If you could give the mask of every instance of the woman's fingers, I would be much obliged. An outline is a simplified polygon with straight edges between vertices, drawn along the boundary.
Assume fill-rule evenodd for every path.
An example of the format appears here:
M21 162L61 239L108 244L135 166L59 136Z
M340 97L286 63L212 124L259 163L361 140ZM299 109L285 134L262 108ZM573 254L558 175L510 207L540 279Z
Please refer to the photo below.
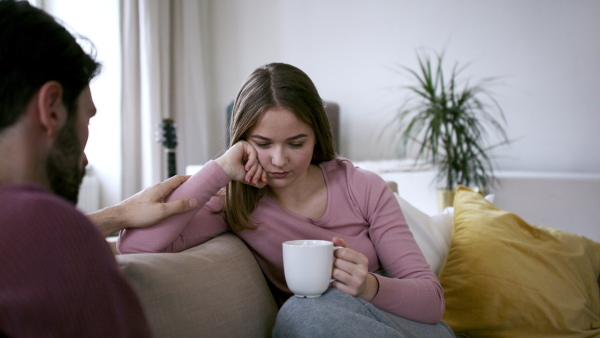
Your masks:
M231 180L236 181L255 186L259 188L266 186L267 182L267 176L258 159L258 154L255 148L249 143L245 141L239 141L229 148L225 154L215 160L215 161L228 175Z
M244 168L246 171L245 178L244 176L245 183L253 185L259 188L265 187L266 183L266 173L260 164L258 158L258 154L256 150L252 145L247 142L244 142L245 161Z
M338 237L333 237L332 241L334 246L341 246L345 248L347 246L344 240Z
M364 255L354 250L346 248L336 250L335 254L336 258L334 264L334 268L332 277L336 280L332 285L340 290L355 296L361 295L365 288L367 282L368 272L368 258ZM334 241L336 243L345 245L346 243Z
M267 180L266 173L262 167L263 166L258 165L258 168L252 178L252 185L253 185L259 188L263 188L267 184Z
M340 253L334 263L334 267L348 274L354 278L363 279L368 272L368 259L363 255L353 250L349 249L340 249L336 251Z

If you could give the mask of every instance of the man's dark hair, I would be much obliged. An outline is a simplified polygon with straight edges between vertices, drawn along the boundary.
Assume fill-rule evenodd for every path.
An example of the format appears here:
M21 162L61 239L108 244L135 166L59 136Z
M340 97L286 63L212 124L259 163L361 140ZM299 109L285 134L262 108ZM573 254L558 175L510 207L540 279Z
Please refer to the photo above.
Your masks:
M43 84L49 81L56 81L63 86L63 102L71 119L76 109L76 101L82 91L100 71L100 65L95 61L94 52L86 53L71 33L50 15L24 1L0 0L0 132L17 121L30 100ZM90 41L89 46L94 49Z

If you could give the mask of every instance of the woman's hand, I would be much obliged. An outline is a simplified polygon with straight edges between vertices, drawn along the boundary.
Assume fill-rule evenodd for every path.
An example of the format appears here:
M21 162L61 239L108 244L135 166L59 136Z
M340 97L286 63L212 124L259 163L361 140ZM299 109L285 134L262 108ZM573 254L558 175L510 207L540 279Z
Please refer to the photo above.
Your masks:
M263 188L267 183L267 174L258 161L258 154L255 148L249 143L245 141L239 141L228 149L226 153L214 161L227 173L227 174L231 180L240 182L254 186L258 188Z
M346 243L337 236L332 239L334 246L341 246L344 248L335 250L334 255L335 257L333 273L334 282L332 282L332 286L355 297L359 297L367 301L371 301L378 292L379 285L375 276L368 272L368 258L364 255L347 247Z

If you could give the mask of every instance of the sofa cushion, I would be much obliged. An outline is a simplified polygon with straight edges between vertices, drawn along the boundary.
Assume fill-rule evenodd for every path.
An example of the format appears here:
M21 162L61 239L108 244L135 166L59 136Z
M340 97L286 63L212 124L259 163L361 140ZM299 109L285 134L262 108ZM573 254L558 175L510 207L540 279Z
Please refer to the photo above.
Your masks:
M225 233L203 244L179 253L148 253L119 255L117 258L120 268L138 294L155 337L265 337L270 335L278 309L261 271L252 254L241 240L232 234Z
M412 205L396 193L396 197L399 203L407 223L418 245L430 266L431 270L437 275L439 272L448 252L452 230L453 217L453 213L449 210L439 214L431 216L428 215Z
M443 319L455 332L473 337L596 337L600 335L600 294L599 287L600 265L600 244L579 235L544 227L530 225L517 215L498 209L478 194L461 186L457 192L454 203L454 229L448 255L440 273L439 278L445 292L446 310Z

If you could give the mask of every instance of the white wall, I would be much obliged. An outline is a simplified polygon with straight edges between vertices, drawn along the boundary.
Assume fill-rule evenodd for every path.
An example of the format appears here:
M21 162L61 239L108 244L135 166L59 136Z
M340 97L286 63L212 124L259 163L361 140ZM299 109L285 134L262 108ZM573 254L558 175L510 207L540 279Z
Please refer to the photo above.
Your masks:
M391 70L400 64L412 67L416 65L415 50L424 47L438 52L445 48L447 60L464 64L472 62L467 74L475 79L490 76L502 76L502 84L494 89L507 117L509 136L518 140L508 148L497 153L499 170L514 170L566 171L600 173L600 156L596 148L600 143L600 112L598 96L600 86L600 2L581 0L424 0L304 0L300 1L268 0L212 0L213 68L213 111L220 115L248 74L262 64L277 61L290 63L304 70L312 78L324 99L338 102L341 108L341 147L343 156L358 160L393 157L390 145L376 142L377 136L404 96L395 86L407 84L406 78ZM213 149L216 155L221 149L225 136L213 135L223 142ZM223 119L215 119L215 130L220 130Z
M341 148L343 156L356 160L391 158L395 152L389 144L377 142L377 136L400 104L403 93L397 89L408 80L393 71L400 64L412 67L416 65L415 51L421 47L439 51L445 48L448 62L471 63L468 75L474 77L501 76L504 84L496 88L497 97L506 113L509 135L518 140L508 148L498 152L498 169L600 173L600 156L595 148L600 145L598 95L600 88L600 1L573 0L293 0L204 0L210 4L211 48L208 61L212 64L210 106L215 115L211 117L211 151L214 157L225 149L225 106L234 96L247 75L258 66L275 61L288 62L301 68L312 78L324 99L335 101L341 106ZM118 0L44 0L47 9L60 17L78 32L89 37L98 48L98 58L104 65L103 73L91 86L99 111L90 126L90 137L86 152L101 181L101 206L114 204L127 196L120 196L120 56Z

